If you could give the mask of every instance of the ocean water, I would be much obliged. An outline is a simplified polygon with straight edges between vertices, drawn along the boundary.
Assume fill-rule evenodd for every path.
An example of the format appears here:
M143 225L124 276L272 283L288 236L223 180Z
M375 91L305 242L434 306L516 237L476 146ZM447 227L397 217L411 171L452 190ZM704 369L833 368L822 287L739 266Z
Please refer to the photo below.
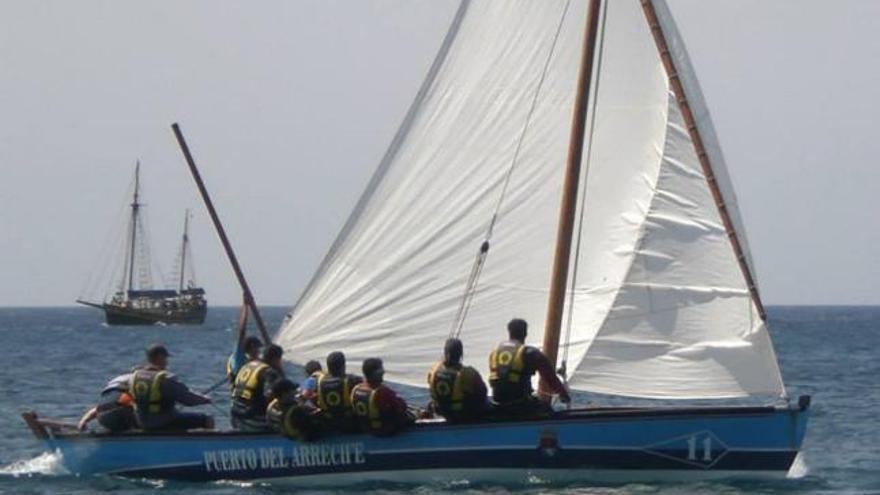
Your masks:
M20 418L21 411L32 408L50 417L78 418L92 402L107 379L141 361L143 347L154 341L164 341L172 352L171 368L194 389L205 389L222 377L225 357L231 349L237 308L212 308L205 326L196 327L108 327L101 325L98 313L87 308L0 308L0 331L4 365L0 370L0 493L45 494L78 494L112 492L139 493L155 492L196 494L237 493L289 493L291 488L281 483L215 483L201 484L124 479L115 477L76 477L65 472L55 456L45 451L41 443L34 439ZM775 481L593 485L539 485L520 487L458 484L453 486L373 485L344 490L306 491L302 493L340 493L415 494L448 493L484 495L511 493L532 494L817 493L880 493L880 349L880 307L771 307L769 311L774 342L790 395L812 394L813 410L804 449L788 479ZM269 307L263 311L271 328L276 328L286 309ZM219 409L206 408L223 422L225 394L217 394ZM424 403L425 395L409 390L410 400ZM290 368L291 375L302 380L301 369Z

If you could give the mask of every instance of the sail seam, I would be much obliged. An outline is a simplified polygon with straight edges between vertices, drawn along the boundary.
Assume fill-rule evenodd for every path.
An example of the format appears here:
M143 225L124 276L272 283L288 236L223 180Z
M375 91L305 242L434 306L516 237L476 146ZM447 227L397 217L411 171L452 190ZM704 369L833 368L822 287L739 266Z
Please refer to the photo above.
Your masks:
M668 139L669 125L664 125L663 146L658 156L657 174L651 184L652 193L649 205L644 214L639 224L639 231L637 236L637 240L633 246L633 251L630 258L629 264L622 279L621 283L617 285L614 296L593 337L590 341L575 369L579 368L583 361L587 359L591 349L605 325L610 320L614 319L611 314L620 296L620 292L626 284L625 282L632 270L637 258L636 253L644 243L645 239L647 220L653 208L657 193L657 186L659 182L662 169L662 164ZM669 119L669 107L667 104L666 109L666 119L667 123ZM592 389L596 392L602 392L598 389Z

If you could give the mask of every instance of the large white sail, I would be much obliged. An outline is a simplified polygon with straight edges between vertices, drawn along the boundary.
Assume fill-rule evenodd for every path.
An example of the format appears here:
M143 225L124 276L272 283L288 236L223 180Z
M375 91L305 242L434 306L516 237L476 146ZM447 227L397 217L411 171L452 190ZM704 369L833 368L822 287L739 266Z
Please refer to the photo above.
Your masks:
M782 382L766 327L759 317L699 160L640 2L611 1L605 19L599 87L595 101L596 125L589 149L589 168L585 194L583 235L579 252L572 328L594 330L572 332L570 352L570 384L577 389L626 396L681 399L722 398L784 394ZM688 79L687 96L707 131L701 135L711 154L713 170L729 184L717 142L690 65L664 1L656 1L665 33L675 33L676 64L681 77ZM727 207L740 224L730 189L724 191Z
M388 380L424 387L429 365L439 357L462 298L469 272L498 202L504 182L519 147L519 153L500 209L490 251L461 337L465 343L465 359L485 370L488 352L506 334L505 323L516 315L532 322L531 342L541 343L563 168L565 163L586 10L583 1L550 0L513 2L475 1L462 3L430 76L360 204L277 338L297 361L320 357L341 348L355 364L370 355L385 358Z
M436 360L459 307L469 272L515 157L509 187L501 204L490 251L462 334L466 361L485 372L488 352L505 335L504 324L515 315L531 321L530 342L540 343L545 315L558 211L586 13L585 0L499 2L463 1L429 77L361 201L277 338L297 361L322 357L332 350L343 349L355 363L373 355L385 358L388 379L422 387L430 364ZM573 295L566 314L573 321L569 331L563 330L570 382L577 389L627 396L681 399L782 395L782 383L767 331L757 313L693 147L639 0L614 0L605 4L583 170L581 240L573 251ZM672 49L735 225L741 226L719 148L691 67L665 2L654 2Z

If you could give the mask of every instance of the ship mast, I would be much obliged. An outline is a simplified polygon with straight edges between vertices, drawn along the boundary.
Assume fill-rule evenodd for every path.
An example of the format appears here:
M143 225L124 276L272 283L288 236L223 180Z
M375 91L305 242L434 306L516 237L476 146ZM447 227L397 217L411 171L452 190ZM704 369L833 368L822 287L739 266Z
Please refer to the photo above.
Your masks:
M562 196L558 224L556 246L553 264L547 314L544 331L543 350L555 369L567 286L571 246L577 206L577 197L584 144L585 127L593 69L597 35L599 22L600 0L590 0L589 5L574 107L566 168L562 190ZM546 393L546 387L542 380L540 390Z
M186 259L187 248L189 240L188 237L188 230L189 210L188 208L185 212L184 226L183 233L181 251L181 260L179 278L179 287L178 291L182 292L184 288L184 283Z
M128 260L128 291L133 290L133 280L135 260L137 236L137 223L140 206L139 199L139 171L140 163L138 159L136 164L133 200L130 206L132 210L130 223L131 227Z

